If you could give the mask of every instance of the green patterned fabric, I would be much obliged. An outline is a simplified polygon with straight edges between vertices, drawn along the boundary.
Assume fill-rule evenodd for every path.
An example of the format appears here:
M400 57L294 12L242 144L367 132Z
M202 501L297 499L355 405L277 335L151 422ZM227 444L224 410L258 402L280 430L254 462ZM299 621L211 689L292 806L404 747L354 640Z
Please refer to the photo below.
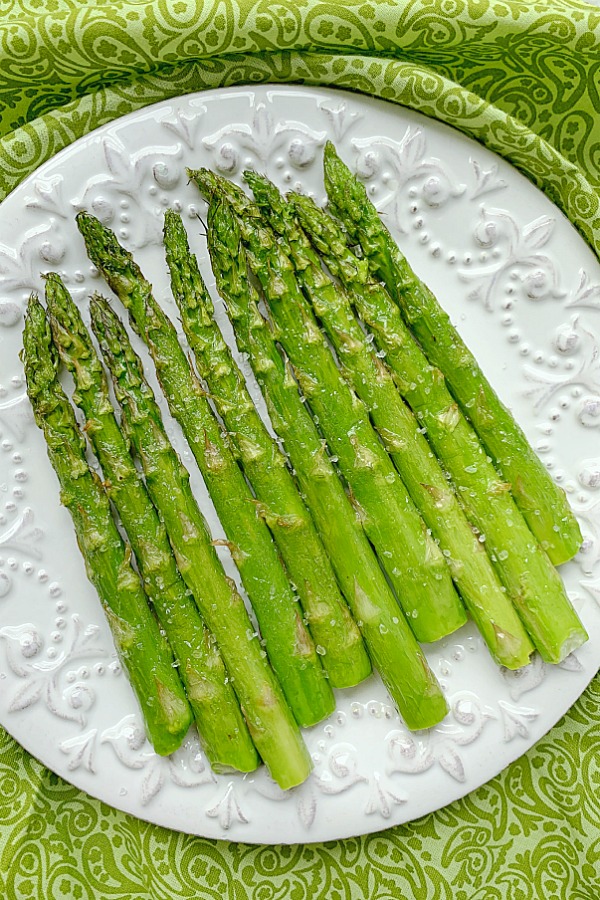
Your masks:
M507 158L547 192L600 254L600 9L572 0L528 4L509 0L296 0L291 4L254 0L41 0L0 0L0 199L46 159L86 132L123 114L170 96L225 85L258 82L302 82L357 90L412 107L463 130ZM149 900L185 897L243 900L348 900L352 898L442 900L598 900L600 896L600 682L597 678L576 705L545 739L495 779L460 801L419 821L375 835L320 845L269 848L194 838L142 823L89 798L45 770L2 731L0 739L0 893L9 900L127 898Z

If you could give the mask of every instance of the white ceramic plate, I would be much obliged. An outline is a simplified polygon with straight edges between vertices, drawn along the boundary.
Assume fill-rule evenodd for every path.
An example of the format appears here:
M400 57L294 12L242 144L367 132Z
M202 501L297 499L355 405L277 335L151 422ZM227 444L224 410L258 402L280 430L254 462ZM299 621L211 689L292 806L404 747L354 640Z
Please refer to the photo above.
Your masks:
M600 664L600 455L597 448L600 422L600 265L569 223L547 199L510 166L458 132L399 107L342 92L289 87L215 90L156 105L102 128L57 155L23 183L0 208L0 722L29 751L62 777L103 801L150 821L195 834L254 842L309 842L374 831L438 809L494 776L544 734L581 694ZM105 287L87 260L73 218L78 209L87 208L113 227L153 282L159 300L176 320L160 243L162 211L169 206L182 210L209 284L214 286L197 217L206 207L185 174L185 166L211 166L239 181L242 168L254 165L283 187L310 190L322 201L321 154L328 137L361 174L416 269L440 296L503 399L509 404L557 481L565 487L582 524L586 543L577 560L561 569L570 595L591 635L590 641L558 667L545 666L538 658L518 673L496 668L471 624L426 652L447 694L452 712L438 728L414 736L405 729L377 677L337 696L337 712L305 735L316 767L305 785L283 794L262 770L248 777L214 777L193 734L171 759L158 758L145 740L135 699L121 670L95 592L87 581L68 513L59 504L57 481L47 458L42 435L32 422L19 359L23 308L30 290L42 290L41 271L59 270L84 312L88 293ZM195 489L217 538L223 534L185 442L163 405L171 436L191 471Z

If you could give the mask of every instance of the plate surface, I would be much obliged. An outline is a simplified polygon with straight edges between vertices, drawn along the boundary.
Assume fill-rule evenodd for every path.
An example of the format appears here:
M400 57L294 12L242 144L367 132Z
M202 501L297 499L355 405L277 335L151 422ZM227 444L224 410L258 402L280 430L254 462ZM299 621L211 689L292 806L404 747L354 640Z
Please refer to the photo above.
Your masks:
M193 834L252 842L310 842L375 831L438 809L483 783L532 746L580 695L600 665L600 265L564 216L518 172L466 136L403 108L344 92L293 87L255 87L211 91L145 108L81 139L30 176L0 207L0 722L27 750L74 785L140 818ZM305 785L284 794L262 769L249 777L213 776L191 731L183 748L167 760L156 756L145 739L134 697L121 670L96 594L87 580L68 513L59 505L57 482L29 408L19 358L24 304L31 290L43 291L41 272L59 270L86 316L88 294L106 288L86 257L74 221L75 211L86 207L114 229L156 287L156 296L176 322L160 240L165 207L180 209L212 292L214 288L199 219L206 207L185 174L185 166L209 166L239 181L243 167L254 166L283 187L310 190L322 201L321 150L329 137L361 176L414 267L440 297L502 398L511 406L537 452L568 493L586 538L578 559L560 569L570 595L591 635L590 641L558 667L545 666L537 657L527 668L511 674L494 665L472 624L426 651L446 692L452 712L431 732L411 734L404 728L377 676L337 697L337 709L330 719L305 733L316 767ZM192 474L192 483L216 538L223 533L184 439L162 404L170 435ZM220 547L226 568L236 578L231 562ZM218 306L226 335L232 335Z

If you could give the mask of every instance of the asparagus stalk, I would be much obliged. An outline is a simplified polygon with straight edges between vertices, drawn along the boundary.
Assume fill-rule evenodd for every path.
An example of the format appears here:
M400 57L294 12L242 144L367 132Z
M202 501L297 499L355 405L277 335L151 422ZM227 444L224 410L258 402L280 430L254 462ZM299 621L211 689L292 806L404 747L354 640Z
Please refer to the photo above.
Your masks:
M55 346L75 381L74 401L82 410L86 419L85 429L103 470L104 486L120 517L133 549L145 589L178 662L179 673L194 715L202 745L213 769L218 772L231 770L252 771L259 765L259 759L213 636L206 628L197 608L177 569L164 525L160 519L131 457L129 444L116 421L104 372L80 313L58 275L50 273L46 280L46 300Z
M122 541L112 516L108 498L98 478L89 468L86 457L86 443L78 428L73 409L58 380L58 360L46 314L37 297L33 294L29 300L24 330L22 358L24 363L27 388L35 419L45 436L49 458L56 472L61 488L61 500L70 512L89 578L97 591L113 634L117 650L128 673L130 682L139 702L149 739L158 755L168 755L179 747L192 721L192 713L176 670L171 651L149 607L138 577L131 566L131 549Z
M533 648L525 630L502 586L483 547L466 518L454 492L413 415L400 396L389 371L375 353L353 313L345 292L333 284L314 277L315 270L321 271L321 261L295 218L293 209L268 179L248 172L246 177L257 201L274 230L287 240L305 292L325 327L340 360L342 373L370 411L371 417L414 502L445 554L457 587L493 656L498 663L512 669L526 665ZM307 225L322 212L308 197L296 197L297 207Z
M558 663L587 639L587 635L567 596L561 580L546 554L530 531L507 486L499 476L447 388L441 371L430 365L404 323L398 308L382 285L369 277L364 264L346 246L343 233L333 220L325 215L311 221L311 236L321 252L332 273L342 281L362 319L371 327L377 344L391 369L400 392L409 403L427 433L431 446L447 470L469 519L479 531L497 571L534 643L546 661Z
M434 295L414 273L405 257L380 219L363 186L338 157L332 144L325 147L325 183L332 209L344 224L352 241L360 244L372 274L383 282L422 346L430 362L444 372L450 390L509 485L515 500L533 533L554 564L562 563L576 555L582 540L580 529L563 490L555 483L529 444L524 433L485 377L475 357L467 347Z
M91 215L81 212L76 218L89 255L129 312L133 327L147 344L153 359L160 383L172 414L180 424L197 461L228 539L228 544L255 612L270 660L281 683L286 698L300 725L309 726L329 715L334 708L334 698L311 637L301 617L301 611L264 520L215 418L206 396L180 345L173 325L152 295L151 287L130 254L121 247L112 232Z
M380 441L373 430L364 406L344 381L298 285L292 264L271 233L259 223L258 218L245 214L238 217L242 239L248 248L250 265L260 281L281 341L295 369L303 391L319 421L321 429L351 489L364 521L364 528L375 547L418 639L424 641L434 641L464 625L466 615L453 586L449 569L441 552L426 528ZM210 194L215 188L223 194L232 192L210 173L202 170L192 174L202 190Z
M275 780L283 789L302 783L310 772L311 762L297 726L252 625L243 601L234 584L226 575L219 560L206 523L190 488L189 475L169 441L152 391L144 377L141 362L135 353L123 326L106 300L97 296L91 301L92 325L112 376L116 395L122 409L124 427L142 463L148 489L163 519L181 573L197 601L207 624L216 637L256 747Z
M281 553L289 574L297 589L312 636L321 653L321 660L333 687L343 688L357 684L371 673L371 664L358 628L341 596L332 568L309 512L299 494L282 453L264 425L247 391L244 379L213 317L214 309L194 256L190 252L186 232L180 216L170 210L165 213L164 230L166 256L170 271L172 291L180 310L183 327L195 357L199 373L207 384L213 400L233 442L243 469L252 486Z
M312 418L302 401L295 381L277 349L275 336L258 310L258 297L247 275L247 265L236 220L229 207L217 202L210 205L208 217L208 243L218 288L234 326L240 351L246 353L264 394L275 430L282 440L315 521L333 549L332 560L337 577L361 630L374 664L407 726L415 730L434 726L444 717L447 707L439 686L398 605L323 444Z

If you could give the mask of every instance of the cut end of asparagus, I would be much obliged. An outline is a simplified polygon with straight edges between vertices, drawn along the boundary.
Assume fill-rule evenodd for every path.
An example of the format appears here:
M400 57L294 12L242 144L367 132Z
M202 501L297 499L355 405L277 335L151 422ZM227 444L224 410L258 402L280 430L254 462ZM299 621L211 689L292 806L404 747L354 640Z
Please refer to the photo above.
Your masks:
M554 664L558 664L562 662L572 653L589 640L589 635L582 624L579 621L572 629L563 642L559 645L550 649L546 647L539 653L545 661Z
M164 723L164 729L161 735L161 741L155 741L154 748L159 755L167 756L174 752L181 744L192 723L192 714L190 706L181 693L175 693L170 686L166 684L159 678L155 678L156 693Z
M533 645L528 638L528 634L512 634L505 628L498 627L495 622L492 622L491 634L487 637L488 646L493 657L498 664L510 670L517 670L527 665L530 661L530 657L534 650Z
M440 724L445 718L449 711L448 705L443 695L436 693L434 696L426 698L422 707L415 712L414 718L410 717L408 713L403 714L404 721L408 729L413 732L423 731L434 727Z

